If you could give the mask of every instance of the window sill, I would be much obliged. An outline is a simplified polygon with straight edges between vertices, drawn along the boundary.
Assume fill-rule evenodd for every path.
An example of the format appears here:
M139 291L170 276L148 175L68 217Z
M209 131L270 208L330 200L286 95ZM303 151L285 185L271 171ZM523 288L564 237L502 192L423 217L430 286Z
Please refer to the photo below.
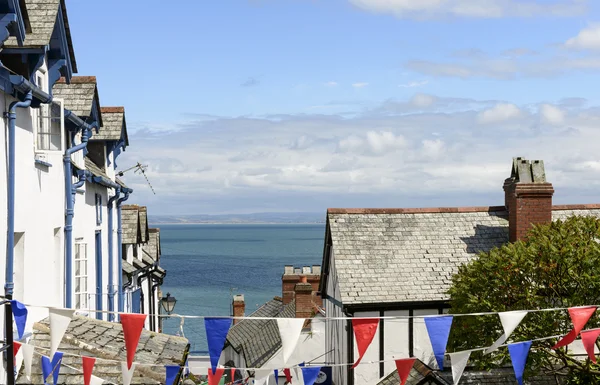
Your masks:
M52 167L52 164L49 163L39 159L35 159L35 164L38 165L49 168L50 167Z

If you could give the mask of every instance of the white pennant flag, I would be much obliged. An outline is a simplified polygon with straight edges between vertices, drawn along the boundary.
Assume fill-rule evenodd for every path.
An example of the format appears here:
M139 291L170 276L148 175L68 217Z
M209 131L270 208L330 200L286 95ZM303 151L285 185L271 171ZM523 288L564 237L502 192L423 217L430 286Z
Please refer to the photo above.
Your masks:
M497 340L488 348L484 352L484 354L488 354L496 350L507 340L523 319L528 313L528 311L511 311L507 312L502 312L498 314L500 318L504 331L503 335Z
M23 357L24 369L26 377L30 382L31 380L31 371L33 359L34 347L33 345L26 344L22 344L20 351L23 352Z
M464 351L460 352L450 353L449 354L451 361L453 381L453 384L456 385L458 384L468 361L471 353L471 351Z
M283 366L286 366L296 347L301 334L305 319L291 318L278 318L277 322L280 333L282 344L283 362Z
M256 369L254 375L254 384L257 385L264 385L268 384L268 380L270 375L273 371L270 369Z
M122 370L122 375L123 385L131 385L131 382L133 377L135 366L135 362L131 364L131 369L128 370L127 366L127 362L121 362Z
M49 358L52 360L69 325L72 319L74 314L74 310L68 309L50 309L49 314L50 324L51 346L51 350Z
M100 385L104 384L105 380L94 375L92 375L90 379L90 385Z

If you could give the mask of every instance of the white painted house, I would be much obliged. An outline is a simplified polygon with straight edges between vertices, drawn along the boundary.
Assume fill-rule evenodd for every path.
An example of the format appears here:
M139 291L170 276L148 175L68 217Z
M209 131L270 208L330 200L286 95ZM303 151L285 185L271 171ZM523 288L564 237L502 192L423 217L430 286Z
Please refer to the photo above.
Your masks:
M101 107L95 77L73 76L77 69L64 0L0 0L0 103L3 107L4 130L0 130L0 180L4 181L0 190L0 206L8 208L0 211L0 242L5 251L0 259L0 282L5 288L5 295L27 304L78 309L83 314L109 321L117 321L116 317L95 310L123 311L125 302L123 291L121 228L121 207L133 191L116 178L117 157L128 143L123 107ZM147 313L158 313L159 287L166 272L159 267L160 241L158 230L148 231L146 223L146 246L139 251L148 254L146 261L154 266L147 284ZM47 310L30 306L27 329L32 331L32 323L47 317ZM12 334L11 322L6 324L0 316L0 339ZM158 330L160 322L154 317L148 320L147 329ZM12 368L12 355L8 354L4 366ZM6 374L1 372L0 383L6 383Z
M600 217L600 205L588 205L552 206L553 187L546 181L542 161L529 162L518 158L513 163L511 177L505 181L506 206L486 207L400 209L328 209L320 291L328 317L366 317L435 315L447 312L449 304L446 292L458 267L483 252L521 238L531 226L532 210L543 210L543 222L575 215L588 215ZM422 362L413 369L414 377L422 379L409 384L448 384L428 368L437 368L423 319L380 319L378 330L361 363L353 370L348 366L333 367L333 380L336 385L364 385L396 383L394 358L416 357ZM357 356L351 320L328 320L326 329L327 361L336 364L355 362ZM475 378L482 373L467 370L462 379ZM496 373L501 377L514 376L510 370L500 370ZM387 361L370 365L369 361ZM418 368L424 373L416 373Z

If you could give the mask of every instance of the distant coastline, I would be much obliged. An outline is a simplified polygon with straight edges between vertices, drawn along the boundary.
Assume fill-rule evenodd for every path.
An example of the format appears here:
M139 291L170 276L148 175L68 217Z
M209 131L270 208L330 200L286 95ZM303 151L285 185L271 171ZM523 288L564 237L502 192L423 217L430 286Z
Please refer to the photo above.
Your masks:
M317 222L154 222L150 221L149 224L154 226L165 225L325 225L325 221Z
M295 213L262 213L240 214L207 214L185 215L161 215L149 216L149 223L155 226L166 225L265 225L275 225L279 224L298 225L325 224L325 213L309 213L297 212Z

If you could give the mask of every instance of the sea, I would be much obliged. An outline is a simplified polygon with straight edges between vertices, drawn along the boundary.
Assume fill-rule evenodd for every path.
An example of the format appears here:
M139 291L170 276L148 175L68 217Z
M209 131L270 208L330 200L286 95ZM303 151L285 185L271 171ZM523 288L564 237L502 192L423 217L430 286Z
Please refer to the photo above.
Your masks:
M232 295L245 294L246 316L275 296L281 296L281 278L286 264L297 267L321 264L325 229L325 224L180 224L172 225L160 224L162 256L159 264L168 271L162 286L163 295L169 294L177 299L174 314L204 316L227 316L231 314ZM163 333L183 335L190 341L191 351L197 354L206 354L207 346L203 319L185 319L183 325L176 316L163 320Z

